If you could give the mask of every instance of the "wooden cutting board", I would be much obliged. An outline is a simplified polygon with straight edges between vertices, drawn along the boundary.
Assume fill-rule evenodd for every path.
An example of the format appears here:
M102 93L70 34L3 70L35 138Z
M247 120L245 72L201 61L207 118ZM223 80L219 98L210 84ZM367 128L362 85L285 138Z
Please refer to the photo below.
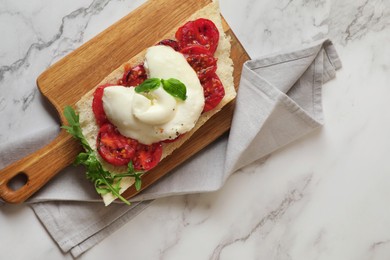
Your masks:
M153 45L173 28L178 28L190 15L208 4L212 0L150 0L86 43L53 65L39 76L37 84L43 96L47 98L58 112L61 122L66 122L63 113L64 106L73 105L87 92L94 87L112 71L147 47ZM20 203L26 200L42 187L61 170L72 163L77 155L81 150L81 145L62 129L57 138L45 147L0 171L0 197L5 201L11 203ZM146 175L144 175L142 189L146 188L168 173L174 168L202 149L224 133L230 128L234 105L234 101L232 101L206 123L182 146ZM240 78L242 65L249 57L225 21L223 20L224 31L232 38L231 57L234 63L234 82L237 89ZM12 189L9 184L13 178L19 178L21 175L26 180L24 185L16 190ZM138 192L133 188L129 188L124 194L127 199L133 196Z

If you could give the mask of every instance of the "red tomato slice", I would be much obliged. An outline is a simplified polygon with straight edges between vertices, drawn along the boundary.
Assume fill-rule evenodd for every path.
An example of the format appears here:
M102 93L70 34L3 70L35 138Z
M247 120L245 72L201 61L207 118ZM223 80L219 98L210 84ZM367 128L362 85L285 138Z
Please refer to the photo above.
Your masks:
M207 19L201 18L196 20L188 22L178 29L175 36L179 43L180 48L184 48L193 45L201 45L208 49L213 55L216 50L218 45L219 37L219 32L217 28L213 22Z
M179 51L179 45L177 41L170 39L165 39L156 44L159 45L163 45L172 47L175 51Z
M116 166L123 166L128 164L134 157L138 143L136 140L126 137L120 134L116 128L112 124L108 123L101 126L97 138L97 148L98 152L103 159L109 163Z
M208 55L212 56L213 54L205 47L201 45L190 45L192 46L188 46L180 50L181 53L185 55L183 56L196 55L200 55L205 54L203 55Z
M102 97L103 97L104 89L105 88L109 86L112 86L112 84L105 84L100 86L95 90L92 103L92 109L95 116L95 119L98 125L101 126L104 124L109 122L105 113L103 106Z
M146 171L151 169L153 168L160 162L162 154L162 146L161 142L160 142L149 145L139 144L138 143L137 147L133 161L133 165L135 170L142 170Z
M225 94L224 88L222 83L219 78L216 74L213 74L213 75L202 82L203 90L204 88L205 105L203 111L204 112L206 112L211 110L217 106L223 98Z
M145 69L142 63L129 69L125 68L125 71L121 80L118 81L118 84L126 86L137 86L147 79L147 75Z
M198 78L202 81L207 78L212 76L216 72L217 68L217 59L213 57L210 53L205 47L198 45L193 45L182 49L181 52L186 57L187 61L197 74Z

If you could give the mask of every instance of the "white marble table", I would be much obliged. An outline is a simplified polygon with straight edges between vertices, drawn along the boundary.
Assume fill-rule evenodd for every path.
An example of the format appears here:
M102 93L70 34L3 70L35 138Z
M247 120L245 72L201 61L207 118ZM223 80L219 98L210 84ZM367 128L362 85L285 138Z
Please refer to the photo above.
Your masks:
M234 174L220 192L169 198L156 201L137 217L80 257L82 259L120 259L129 256L133 259L338 259L346 260L390 259L390 137L390 2L386 0L278 0L240 0L220 0L222 13L250 55L256 57L311 41L327 35L335 44L343 64L335 79L326 84L323 90L325 123L323 128L275 153L264 164L255 163ZM47 112L46 104L40 95L35 83L37 76L50 65L144 2L127 0L81 0L62 1L56 0L22 1L0 0L0 144L40 131L45 127L57 124L56 117L39 116ZM0 207L0 259L71 259L71 255L64 255L50 238L28 206L8 206Z

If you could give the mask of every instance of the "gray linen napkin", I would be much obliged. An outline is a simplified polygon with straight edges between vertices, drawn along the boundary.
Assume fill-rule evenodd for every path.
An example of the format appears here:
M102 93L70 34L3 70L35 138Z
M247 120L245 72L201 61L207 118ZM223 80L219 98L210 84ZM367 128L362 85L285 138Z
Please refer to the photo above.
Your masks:
M151 203L152 199L175 195L215 191L222 187L227 178L235 171L257 160L261 159L285 145L298 139L322 125L321 86L335 76L335 71L341 67L341 63L330 40L321 40L296 50L290 50L249 61L244 63L230 135L223 136L165 177L160 181L131 200L133 204L129 206L115 203L105 208L80 168L69 167L63 171L38 193L28 201L42 223L55 241L64 252L70 252L75 258L96 244L135 216ZM14 155L20 156L28 153L56 135L59 129L48 129L45 134L28 139L33 141L9 144L0 144L0 168L15 160ZM11 147L17 153L9 153Z

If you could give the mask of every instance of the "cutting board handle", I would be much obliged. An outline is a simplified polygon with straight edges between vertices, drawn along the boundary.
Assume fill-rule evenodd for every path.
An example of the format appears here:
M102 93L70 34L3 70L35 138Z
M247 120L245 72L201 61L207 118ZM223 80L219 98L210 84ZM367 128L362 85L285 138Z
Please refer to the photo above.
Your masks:
M77 141L69 134L64 129L59 134L51 143L30 155L10 165L0 171L0 198L9 203L22 203L30 197L42 187L61 170L72 163L77 155L81 151L81 147ZM24 177L25 181L24 185L15 190L10 186L10 182L15 178L21 177Z

